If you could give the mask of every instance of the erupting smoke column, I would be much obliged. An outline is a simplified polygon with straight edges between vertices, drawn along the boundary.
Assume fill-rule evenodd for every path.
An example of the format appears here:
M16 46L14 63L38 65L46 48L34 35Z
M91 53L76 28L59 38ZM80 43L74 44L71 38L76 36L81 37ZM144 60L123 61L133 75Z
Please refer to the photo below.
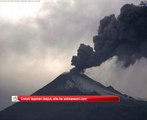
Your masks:
M72 61L71 61L73 66L74 65L76 69L77 70L81 71L87 68L93 67L94 66L98 66L102 63L116 55L118 59L118 61L122 61L124 67L128 67L130 64L134 64L136 60L142 58L140 57L144 57L147 58L147 7L141 6L136 6L132 4L125 4L121 9L120 14L116 19L115 15L112 15L104 17L100 22L99 30L98 31L98 35L94 36L93 39L94 45L94 49L88 45L81 44L78 50L77 56L73 56Z

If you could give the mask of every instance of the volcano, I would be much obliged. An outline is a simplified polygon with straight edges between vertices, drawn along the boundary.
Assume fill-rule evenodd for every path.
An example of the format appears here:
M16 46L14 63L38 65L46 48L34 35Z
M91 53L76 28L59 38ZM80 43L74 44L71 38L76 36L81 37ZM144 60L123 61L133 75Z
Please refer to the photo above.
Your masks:
M19 102L7 108L0 112L0 120L146 120L147 118L147 102L143 101L139 101L129 96L123 94L119 92L112 87L111 86L107 87L106 87L100 83L95 81L84 74L76 73L68 72L70 73L63 73L50 83L45 86L34 93L31 95L115 95L120 96L121 100L117 103L109 103L104 102L94 103L74 103L76 102L70 103L23 103Z

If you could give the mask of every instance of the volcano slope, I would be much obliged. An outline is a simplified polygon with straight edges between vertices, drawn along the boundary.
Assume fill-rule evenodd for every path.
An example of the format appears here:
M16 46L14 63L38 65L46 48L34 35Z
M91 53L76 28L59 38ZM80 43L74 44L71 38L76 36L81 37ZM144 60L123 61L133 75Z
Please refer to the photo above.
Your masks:
M120 102L116 103L108 103L104 102L94 103L20 103L16 103L13 105L0 112L0 120L109 120L147 120L147 102L143 101L139 101L133 98L126 95L122 94L111 87L106 87L98 82L97 82L85 75L84 74L64 73L59 76L54 80L50 83L45 86L34 93L31 95L117 95L121 98Z

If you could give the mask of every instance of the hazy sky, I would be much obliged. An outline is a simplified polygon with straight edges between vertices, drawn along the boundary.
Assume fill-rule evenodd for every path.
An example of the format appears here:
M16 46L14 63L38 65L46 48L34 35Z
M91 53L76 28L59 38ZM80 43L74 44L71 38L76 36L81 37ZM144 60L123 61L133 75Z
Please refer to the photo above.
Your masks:
M120 9L122 5L126 3L130 3L139 4L139 0L79 0L44 0L44 1L33 3L0 3L0 9L1 7L0 16L0 77L0 111L11 104L11 95L28 95L34 92L38 89L42 87L51 81L56 77L63 72L68 71L71 67L71 57L75 54L78 47L79 47L80 43L84 43L92 45L92 39L95 34L97 34L97 31L99 24L100 19L107 15L114 14L118 15Z

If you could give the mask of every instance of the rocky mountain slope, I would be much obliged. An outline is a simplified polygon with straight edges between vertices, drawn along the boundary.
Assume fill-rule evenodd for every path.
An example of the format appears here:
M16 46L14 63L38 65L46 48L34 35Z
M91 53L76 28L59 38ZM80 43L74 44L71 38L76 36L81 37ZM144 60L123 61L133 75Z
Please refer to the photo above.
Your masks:
M126 95L124 95L117 91L111 87L106 87L99 83L93 80L84 74L65 73L63 74L62 74L50 83L45 86L34 93L31 95L116 95L120 96L121 100L119 103L17 103L0 112L0 120L108 120L106 119L113 120L146 120L147 118L147 102L142 101L138 101Z

